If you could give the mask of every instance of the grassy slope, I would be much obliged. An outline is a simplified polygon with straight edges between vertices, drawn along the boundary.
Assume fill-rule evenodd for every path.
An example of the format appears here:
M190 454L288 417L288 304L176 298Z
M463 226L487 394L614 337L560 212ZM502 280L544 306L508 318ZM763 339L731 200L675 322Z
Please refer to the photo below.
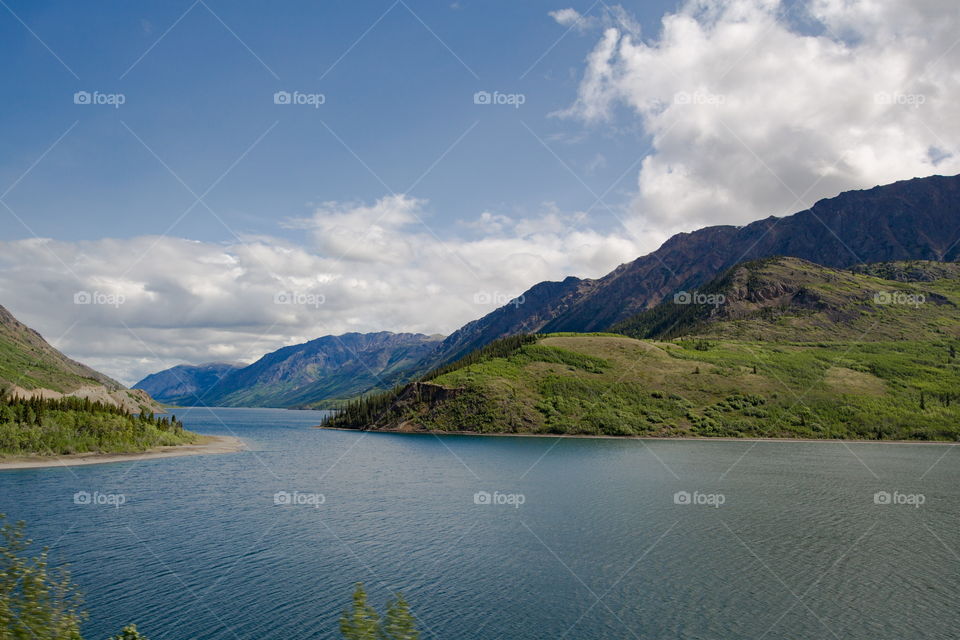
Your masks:
M0 390L15 386L29 391L38 390L48 390L68 395L81 390L81 395L90 395L109 402L121 403L130 408L146 405L153 410L159 410L159 406L143 393L126 389L121 384L105 375L67 357L52 346L38 333L20 322L0 305Z
M63 393L75 390L81 386L96 385L104 385L113 390L121 388L119 384L84 368L61 357L59 353L53 352L17 333L0 329L0 380L28 389L44 388Z
M433 383L463 391L440 403L402 403L386 426L457 431L673 436L677 435L956 440L960 434L960 361L950 362L947 344L911 343L840 343L817 345L762 345L727 340L707 346L697 340L674 343L643 341L625 337L546 337L510 357L493 359L440 376ZM922 389L926 409L919 408ZM940 403L950 395L950 407Z
M640 340L624 336L563 334L541 337L536 344L521 345L512 355L484 359L431 378L429 387L407 388L373 424L339 424L383 429L614 435L839 438L960 440L960 360L950 350L960 350L960 285L954 265L948 267L950 278L918 283L892 282L867 275L831 270L787 258L755 264L745 271L734 271L710 286L731 296L723 309L663 304L632 325L648 333L686 332L688 337L669 340ZM874 292L923 293L928 301L920 306L877 304Z
M794 258L773 258L740 265L703 288L700 293L725 295L725 303L717 306L708 304L676 305L671 300L614 326L616 331L638 338L669 338L685 335L698 335L739 340L816 342L823 341L935 340L947 337L960 337L960 264L921 262L871 265L862 269L876 273L912 273L915 278L928 275L936 280L907 282L890 280L867 274L829 268ZM877 303L877 297L893 301L922 300L922 304Z

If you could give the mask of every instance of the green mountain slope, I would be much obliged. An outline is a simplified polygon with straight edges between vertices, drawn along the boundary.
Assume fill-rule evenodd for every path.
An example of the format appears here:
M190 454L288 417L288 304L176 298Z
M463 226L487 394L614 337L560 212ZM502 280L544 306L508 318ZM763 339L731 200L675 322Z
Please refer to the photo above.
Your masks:
M783 218L771 217L742 226L713 226L673 236L653 252L621 265L600 279L567 278L561 282L541 282L523 293L514 301L454 331L426 361L422 370L445 364L496 339L524 333L580 332L604 330L668 299L679 289L696 290L742 261L781 255L794 256L832 267L848 268L860 261L885 262L904 260L960 261L960 243L956 237L960 222L960 176L934 176L908 180L860 191L849 191L816 203L812 208Z
M924 264L864 268L857 272L829 269L795 259L773 259L739 265L697 293L725 296L721 304L676 304L671 300L624 323L620 330L669 339L644 339L612 334L557 334L510 339L392 392L358 402L328 421L327 426L381 430L606 435L773 437L941 440L960 440L960 340L960 275L955 265L939 265L934 278ZM903 273L919 272L924 281L906 282L879 278L869 273Z
M58 398L63 395L82 397L137 411L141 405L156 406L148 394L142 391L127 389L118 382L86 366L67 357L54 348L37 332L20 322L8 311L0 305L0 386L19 396Z
M669 338L691 334L711 337L765 341L788 341L811 342L827 340L934 340L949 336L960 337L957 303L960 299L960 264L919 261L860 266L852 270L833 269L795 258L777 257L749 262L735 267L699 290L679 291L657 307L634 316L614 326L613 331L640 338Z

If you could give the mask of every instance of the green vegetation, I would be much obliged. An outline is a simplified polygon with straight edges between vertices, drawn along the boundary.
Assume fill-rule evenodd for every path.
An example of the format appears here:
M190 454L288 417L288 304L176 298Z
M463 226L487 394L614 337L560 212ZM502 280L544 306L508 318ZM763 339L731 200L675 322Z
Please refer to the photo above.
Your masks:
M0 514L0 640L82 640L81 624L89 616L81 608L83 599L67 568L49 566L48 549L43 549L37 556L31 553L32 541L26 537L24 522L8 523L4 514ZM348 640L420 640L416 620L402 594L398 593L389 601L383 618L369 605L362 583L357 583L351 607L343 613L339 625L342 636ZM127 626L108 640L149 640L132 624Z
M119 634L113 636L108 640L148 640L147 637L139 633L136 626L131 624L123 628Z
M55 455L88 452L128 452L141 451L157 446L187 444L198 441L197 435L184 429L182 424L175 416L157 417L145 406L137 416L120 407L86 399L67 397L56 399L21 399L0 388L0 455Z
M133 409L146 404L153 410L160 408L145 392L124 388L120 383L88 367L65 356L45 341L41 335L20 322L0 305L0 388L8 388L25 395L28 391L34 395L55 396L77 394ZM82 389L83 393L75 394Z
M398 385L389 390L368 394L345 404L339 412L325 423L327 426L344 427L360 427L375 421L388 412L403 394L409 394L410 389L420 389L416 386ZM432 370L420 378L417 382L428 382L449 372L497 357L506 357L516 353L522 346L536 343L536 336L518 335L497 340L448 365Z
M665 339L693 335L758 342L790 342L906 340L937 340L948 336L960 337L960 264L918 261L862 265L853 270L832 269L794 258L777 257L758 260L736 266L695 292L702 299L717 303L675 304L672 295L659 305L615 325L614 330L630 337ZM879 273L898 278L894 280L883 279Z
M26 538L24 522L8 524L4 515L0 513L0 640L82 640L80 627L87 614L81 610L82 598L66 567L49 567L48 550L44 549L37 555L31 555L32 540ZM148 640L138 632L135 625L130 625L109 640Z
M33 357L35 352L25 351L18 345L6 340L0 339L0 379L7 380L27 389L45 388L60 392L72 390L84 385L100 385L101 381L91 378L84 378L76 375L59 367L57 363L49 359Z
M46 549L36 556L30 556L31 541L25 537L24 523L8 524L0 513L0 638L14 640L81 640L80 625L85 615L80 610L81 599L65 568L49 568Z
M105 386L111 390L122 389L119 383L81 364L69 359L51 346L36 332L19 322L4 308L0 306L0 381L6 381L25 389L43 388L65 393L84 386Z
M340 620L340 632L346 640L419 640L419 633L416 628L416 621L401 593L388 602L386 614L382 619L375 609L368 604L366 593L361 582L357 583L352 599L352 606L344 612Z
M367 398L327 420L326 426L380 430L678 437L683 436L770 437L960 441L960 270L959 265L922 263L868 270L934 278L920 282L887 281L866 274L829 269L798 260L781 258L753 262L732 270L701 291L725 295L724 305L674 305L672 300L640 316L623 328L659 338L642 340L618 334L559 334L517 337L493 344L408 386ZM900 292L902 300L924 300L919 304L903 304L876 296L883 292Z

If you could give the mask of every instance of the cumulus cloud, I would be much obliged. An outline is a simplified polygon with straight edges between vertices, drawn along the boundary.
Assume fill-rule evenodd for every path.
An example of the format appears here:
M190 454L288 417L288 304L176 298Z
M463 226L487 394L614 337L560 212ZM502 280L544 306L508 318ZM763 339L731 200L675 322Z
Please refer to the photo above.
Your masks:
M960 97L960 47L955 46L960 17L954 0L807 0L789 8L779 0L688 0L677 12L665 15L658 38L644 41L618 26L608 27L588 56L576 103L560 115L607 128L623 117L638 118L654 149L641 165L630 225L634 233L661 240L676 232L721 223L740 224L771 215L785 215L839 192L919 176L960 173L960 121L955 116Z
M954 0L800 0L790 12L779 0L689 0L665 17L657 38L641 40L639 26L620 6L585 17L571 8L550 13L559 24L596 35L574 103L561 116L608 132L642 127L652 150L642 162L627 223L630 232L590 230L582 216L547 205L533 218L484 211L440 237L429 229L432 212L428 201L398 194L370 202L328 202L285 225L304 231L298 244L267 236L224 244L154 236L79 242L34 239L0 243L0 302L72 356L129 383L150 372L182 362L250 361L280 346L347 331L389 330L448 333L540 281L571 274L595 278L655 247L672 233L711 224L740 224L771 215L786 215L841 191L918 176L959 173L960 45L954 47L960 19ZM607 159L598 153L586 165L598 171ZM91 296L85 304L74 304L78 292Z
M288 221L287 225L306 230L309 241L301 246L273 238L254 238L227 245L156 236L74 243L35 239L0 243L0 302L68 354L129 384L158 369L184 362L252 361L267 351L333 333L384 330L447 333L484 314L539 281L570 274L601 276L618 264L636 257L636 246L615 234L602 234L581 228L580 218L546 207L541 218L517 220L485 212L467 226L472 237L438 237L424 224L430 217L427 201L401 195L385 197L373 203L323 203L308 217Z

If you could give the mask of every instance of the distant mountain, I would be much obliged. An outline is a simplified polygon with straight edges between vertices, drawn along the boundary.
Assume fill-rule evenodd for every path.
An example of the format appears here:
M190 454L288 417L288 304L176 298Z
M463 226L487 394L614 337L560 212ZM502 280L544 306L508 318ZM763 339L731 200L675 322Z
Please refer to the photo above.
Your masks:
M209 363L198 365L179 365L157 373L149 375L134 385L133 389L143 389L159 402L175 405L188 406L197 402L201 396L228 374L243 367L245 365L232 363Z
M356 333L323 337L301 344L281 348L244 367L225 365L180 366L154 374L137 383L136 388L162 388L168 390L159 397L177 398L182 403L218 406L325 408L373 389L388 388L397 381L398 374L409 370L435 349L443 337L408 333L377 332L364 334ZM221 376L212 367L220 367Z
M742 227L716 226L676 235L652 253L620 266L599 280L568 278L561 282L545 282L535 285L520 298L524 303L506 305L452 333L417 370L422 371L453 360L500 337L528 332L600 331L654 306L677 291L696 289L734 265L743 261L778 255L794 256L830 267L848 267L861 263L913 260L954 261L960 258L960 177L931 176L843 194L816 203L812 208L784 218L770 217Z
M900 340L936 340L960 338L960 310L955 301L960 299L960 264L919 261L859 265L851 270L834 269L796 258L776 257L753 261L736 266L701 288L696 294L681 292L652 309L644 311L614 326L612 330L632 337L663 339L692 335L711 338L799 343L845 340L864 342Z
M0 306L0 386L22 398L36 397L53 398L64 396L73 396L98 400L137 412L142 404L159 409L146 392L128 389L109 377L67 357L49 344L39 333L19 321L6 309Z

